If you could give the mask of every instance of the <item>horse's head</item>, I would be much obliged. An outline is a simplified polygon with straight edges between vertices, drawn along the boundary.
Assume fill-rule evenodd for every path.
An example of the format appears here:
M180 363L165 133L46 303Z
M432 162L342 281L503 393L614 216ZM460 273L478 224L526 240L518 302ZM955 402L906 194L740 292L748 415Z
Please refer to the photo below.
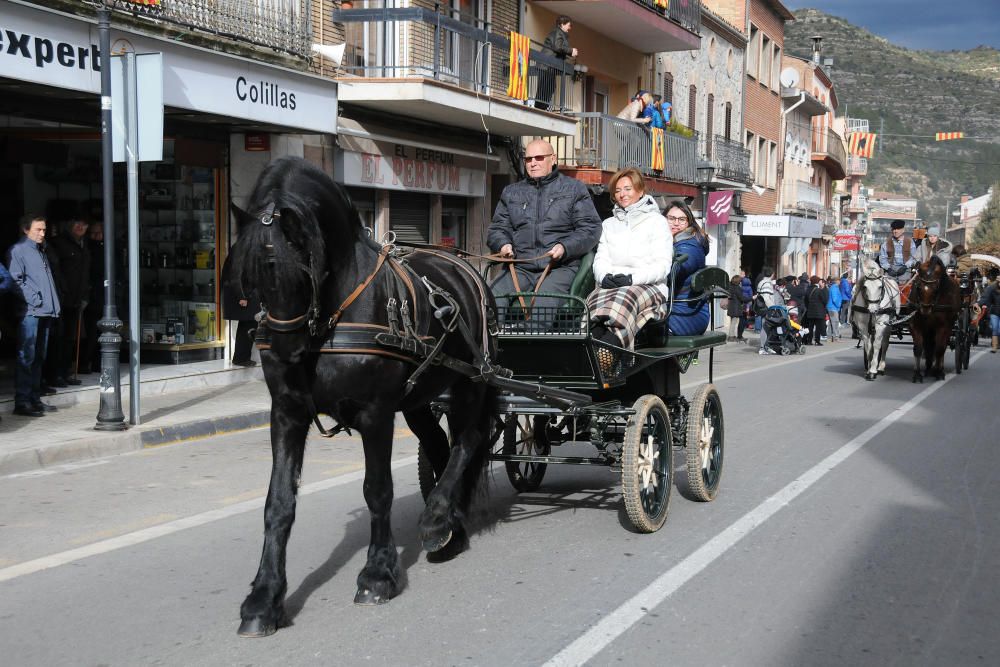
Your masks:
M869 309L873 311L878 308L885 294L885 285L883 279L884 272L878 263L866 257L862 265L862 277L855 289L860 289Z
M946 266L937 255L932 255L928 260L919 265L916 272L914 288L911 292L910 301L919 307L921 314L930 315L936 305L938 305L945 290L945 282L948 278Z
M329 316L325 287L333 266L341 265L357 239L361 229L356 211L343 191L322 171L305 161L297 158L282 158L269 164L258 178L245 212L233 207L239 221L238 240L232 249L232 280L240 282L244 292L255 289L267 313L266 325L272 334L272 350L282 359L296 363L309 348L310 338L317 333L324 318Z

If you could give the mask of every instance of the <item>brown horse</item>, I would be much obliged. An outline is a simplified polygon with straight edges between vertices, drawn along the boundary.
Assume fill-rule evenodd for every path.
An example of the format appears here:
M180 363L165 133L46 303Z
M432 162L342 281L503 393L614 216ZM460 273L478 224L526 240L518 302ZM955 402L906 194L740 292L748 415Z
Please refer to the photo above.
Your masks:
M935 254L917 268L909 298L909 305L915 309L910 328L913 340L914 364L913 382L922 382L925 373L936 379L944 379L943 359L958 315L961 297L958 283L948 275L944 263ZM926 361L924 374L921 373L921 357Z

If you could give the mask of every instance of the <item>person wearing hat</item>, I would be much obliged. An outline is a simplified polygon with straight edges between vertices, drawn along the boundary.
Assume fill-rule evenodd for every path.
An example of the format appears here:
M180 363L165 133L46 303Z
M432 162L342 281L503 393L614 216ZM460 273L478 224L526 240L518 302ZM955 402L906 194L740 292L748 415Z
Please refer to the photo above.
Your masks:
M945 239L940 237L941 230L939 225L935 224L927 228L927 238L918 249L915 255L919 263L925 262L933 255L937 255L947 268L953 265L953 244Z
M905 221L897 219L891 222L891 235L882 245L879 252L879 264L889 277L893 278L900 284L907 282L911 277L911 268L917 264L917 258L915 254L916 248L912 238L905 235Z

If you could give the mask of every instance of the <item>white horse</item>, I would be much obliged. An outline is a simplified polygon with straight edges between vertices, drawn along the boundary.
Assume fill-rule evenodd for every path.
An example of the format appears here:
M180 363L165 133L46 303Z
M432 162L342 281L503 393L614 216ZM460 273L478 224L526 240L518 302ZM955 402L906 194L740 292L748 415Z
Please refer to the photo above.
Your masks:
M885 277L878 263L870 259L864 259L862 277L857 283L851 304L852 321L860 333L864 349L865 379L870 381L875 379L878 374L884 374L886 365L885 358L889 344L892 320L899 314L901 303L900 288L895 281Z

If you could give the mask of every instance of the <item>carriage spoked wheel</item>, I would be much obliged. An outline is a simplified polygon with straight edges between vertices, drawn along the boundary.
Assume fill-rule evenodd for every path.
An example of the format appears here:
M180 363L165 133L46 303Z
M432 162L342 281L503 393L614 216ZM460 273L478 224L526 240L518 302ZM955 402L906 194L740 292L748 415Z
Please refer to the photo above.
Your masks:
M632 405L636 413L629 418L623 440L622 457L622 491L627 515L635 528L640 532L649 533L657 531L667 518L673 476L671 432L668 412L662 400L654 395L643 395Z
M502 454L538 455L545 456L550 453L551 447L546 431L548 417L525 415L508 415L504 428ZM547 464L534 462L506 461L505 466L509 481L518 492L530 492L538 489L547 469Z
M686 462L686 477L681 488L682 494L689 499L704 502L712 501L717 494L722 476L724 453L724 424L721 400L717 391L711 383L700 387L693 397L689 407L685 446Z

